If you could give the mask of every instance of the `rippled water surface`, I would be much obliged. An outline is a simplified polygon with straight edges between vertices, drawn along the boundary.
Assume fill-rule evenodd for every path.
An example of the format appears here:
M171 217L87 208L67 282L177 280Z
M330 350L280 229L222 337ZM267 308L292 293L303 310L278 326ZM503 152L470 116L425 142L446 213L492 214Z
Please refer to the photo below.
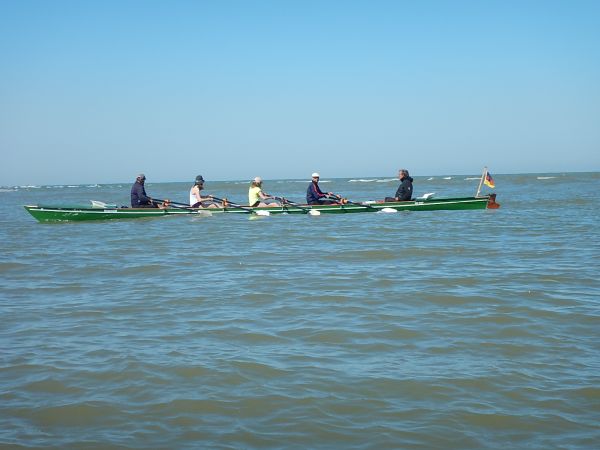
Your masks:
M600 415L600 173L495 176L500 210L331 215L285 215L257 218L239 214L88 223L38 224L21 206L38 203L128 202L129 184L112 185L0 188L0 347L0 448L365 448L598 448ZM322 186L357 200L381 198L396 191L396 179L335 180ZM437 196L474 195L479 181L466 176L415 178L415 193L436 192ZM265 182L265 190L301 201L307 182L288 180ZM207 192L244 202L247 183L207 182ZM150 195L186 201L188 183L147 184Z

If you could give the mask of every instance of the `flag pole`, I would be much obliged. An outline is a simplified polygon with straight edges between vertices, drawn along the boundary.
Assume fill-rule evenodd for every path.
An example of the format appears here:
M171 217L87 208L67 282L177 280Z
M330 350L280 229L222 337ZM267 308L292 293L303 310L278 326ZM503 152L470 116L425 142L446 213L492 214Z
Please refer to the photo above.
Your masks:
M476 197L479 197L483 181L487 173L487 166L483 168L483 170L479 185L477 190Z

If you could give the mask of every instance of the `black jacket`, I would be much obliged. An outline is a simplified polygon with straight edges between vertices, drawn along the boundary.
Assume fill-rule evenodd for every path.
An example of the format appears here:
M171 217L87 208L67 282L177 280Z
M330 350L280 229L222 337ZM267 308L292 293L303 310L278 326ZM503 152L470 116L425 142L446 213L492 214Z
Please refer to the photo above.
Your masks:
M131 189L131 206L135 208L144 205L150 205L151 203L150 198L146 194L145 188L143 184L136 181L133 185Z
M396 192L395 197L400 201L406 201L411 200L413 192L413 187L412 183L414 178L410 177L405 177L401 179L401 183Z

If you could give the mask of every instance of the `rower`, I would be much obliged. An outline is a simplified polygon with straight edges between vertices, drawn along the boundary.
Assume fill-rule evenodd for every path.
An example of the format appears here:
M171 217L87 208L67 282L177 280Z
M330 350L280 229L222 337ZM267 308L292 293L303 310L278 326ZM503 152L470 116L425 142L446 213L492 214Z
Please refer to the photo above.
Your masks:
M306 196L307 204L311 205L330 204L337 204L338 202L327 197L332 196L335 195L331 192L326 193L322 192L318 184L320 179L320 174L316 172L311 174L312 180L308 187Z
M195 179L194 185L191 187L189 195L189 203L191 207L196 208L212 208L223 207L219 202L215 201L211 195L204 197L201 196L201 192L204 188L204 179L202 175L198 175Z
M262 189L262 184L263 182L261 177L256 177L251 181L248 193L249 206L254 207L262 207L271 206L276 207L281 205L276 201L270 201L267 204L267 199L273 199L273 196L266 194Z
M146 179L145 175L142 173L137 176L135 181L131 189L131 204L132 208L155 208L159 206L153 201L151 197L147 196L144 185Z
M413 191L413 178L409 174L408 170L404 169L400 169L398 173L398 177L401 183L398 188L396 192L394 197L386 197L384 202L389 202L410 201L412 197Z

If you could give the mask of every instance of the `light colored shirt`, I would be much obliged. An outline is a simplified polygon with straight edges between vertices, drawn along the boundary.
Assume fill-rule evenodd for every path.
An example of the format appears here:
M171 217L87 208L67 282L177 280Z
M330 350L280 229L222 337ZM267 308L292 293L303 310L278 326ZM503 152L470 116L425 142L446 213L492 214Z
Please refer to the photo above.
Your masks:
M199 201L195 194L195 191L199 193L198 194L200 197L200 193L196 186L193 186L190 190L190 198L189 196L190 206L192 206Z
M261 188L257 186L252 186L251 188L250 186L248 193L249 205L253 205L257 202L261 201L260 193L263 192Z

